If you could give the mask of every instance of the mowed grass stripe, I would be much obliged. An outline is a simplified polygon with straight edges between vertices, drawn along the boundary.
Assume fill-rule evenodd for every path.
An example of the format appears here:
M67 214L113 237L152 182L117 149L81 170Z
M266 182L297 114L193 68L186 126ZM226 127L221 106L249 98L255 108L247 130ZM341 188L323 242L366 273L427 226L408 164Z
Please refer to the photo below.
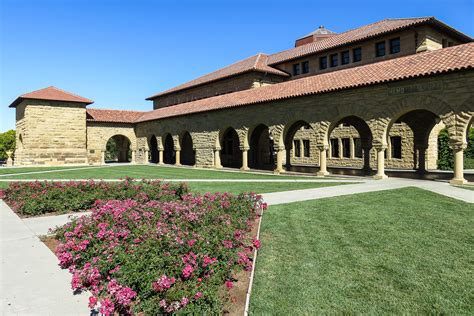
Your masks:
M330 313L370 314L393 313L426 314L430 313L471 314L474 309L472 273L473 266L474 226L474 206L469 204L416 188L401 189L308 201L270 207L264 215L261 230L262 248L257 259L256 273L250 306L252 314L288 314L292 315Z
M207 179L277 179L281 178L288 179L311 179L310 177L281 175L264 174L241 172L231 172L212 170L186 168L166 167L147 165L136 165L132 166L129 165L125 166L118 166L93 169L63 171L33 174L15 175L3 177L1 179L94 179L118 179L128 177L140 179Z

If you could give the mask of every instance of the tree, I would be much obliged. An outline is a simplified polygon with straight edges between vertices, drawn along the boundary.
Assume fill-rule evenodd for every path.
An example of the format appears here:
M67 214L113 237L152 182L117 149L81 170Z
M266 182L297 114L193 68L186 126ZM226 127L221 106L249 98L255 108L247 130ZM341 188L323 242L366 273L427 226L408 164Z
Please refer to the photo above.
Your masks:
M0 133L0 159L5 159L8 157L6 153L6 151L13 151L15 150L16 136L15 130L9 130L9 131L2 133Z

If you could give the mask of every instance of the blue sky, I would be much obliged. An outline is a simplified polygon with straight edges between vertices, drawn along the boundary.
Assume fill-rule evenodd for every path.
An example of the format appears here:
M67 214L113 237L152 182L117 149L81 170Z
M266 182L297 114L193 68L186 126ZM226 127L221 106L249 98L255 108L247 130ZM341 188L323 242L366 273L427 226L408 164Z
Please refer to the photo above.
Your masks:
M148 110L152 108L152 103L143 99L151 95L259 52L273 53L293 47L295 39L323 25L337 33L386 18L426 16L434 16L469 35L474 37L474 0L443 0L420 1L414 0L380 1L297 1L220 1L82 0L0 0L0 132L13 128L15 124L14 110L6 107L20 94L52 85L94 100L92 107L102 108Z

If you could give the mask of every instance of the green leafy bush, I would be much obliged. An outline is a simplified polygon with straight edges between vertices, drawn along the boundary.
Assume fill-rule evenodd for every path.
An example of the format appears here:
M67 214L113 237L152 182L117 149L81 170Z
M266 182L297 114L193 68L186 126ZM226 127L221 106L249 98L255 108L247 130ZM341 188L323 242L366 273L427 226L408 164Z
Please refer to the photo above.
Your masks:
M261 245L259 241L252 238L251 231L256 222L257 210L265 206L260 197L253 194L242 194L236 197L228 194L209 194L201 195L185 194L179 201L172 198L145 202L129 200L121 201L100 201L93 207L91 216L83 216L56 230L56 236L61 242L56 251L61 267L69 269L72 274L72 287L74 291L88 290L92 295L89 299L89 307L97 310L104 315L123 315L136 314L155 315L175 313L203 315L222 314L223 305L229 295L225 289L233 286L233 271L251 269L253 250Z
M2 133L0 133L0 159L4 159L8 158L6 151L14 151L15 149L16 138L15 134L16 135L14 130L9 130L9 131Z
M97 200L121 200L132 199L141 201L178 199L184 194L188 192L187 184L177 184L163 183L159 181L135 181L131 179L126 179L121 182L112 183L92 181L50 182L45 181L27 182L16 182L10 183L9 187L5 190L0 192L0 198L4 199L9 206L17 213L28 216L34 216L52 212L59 213L75 212L87 210L92 207Z
M440 132L438 136L438 169L445 170L453 170L454 166L454 155L452 150L449 146L449 135L447 130L443 128ZM468 136L466 140L468 144L466 149L464 152L464 168L469 169L474 169L474 129L470 128Z

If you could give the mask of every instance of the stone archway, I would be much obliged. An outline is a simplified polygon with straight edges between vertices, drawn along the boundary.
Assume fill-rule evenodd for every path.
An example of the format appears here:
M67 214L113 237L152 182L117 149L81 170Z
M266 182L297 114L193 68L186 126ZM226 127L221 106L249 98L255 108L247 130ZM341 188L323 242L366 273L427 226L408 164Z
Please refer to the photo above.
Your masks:
M335 167L346 167L352 169L362 169L364 174L368 174L371 172L370 159L371 161L370 151L372 147L372 141L373 139L372 132L368 124L360 117L353 115L349 115L331 123L328 128L325 141L328 145L328 150L329 158L328 165Z
M195 164L195 152L193 146L193 141L190 133L186 131L183 135L181 139L181 164L185 165L194 166Z
M164 140L164 144L163 161L166 164L175 164L176 162L176 153L175 151L173 137L169 133L165 136Z
M312 153L311 142L313 145L316 136L315 132L309 123L303 120L299 120L289 125L283 130L283 140L286 156L286 161L283 163L288 171L294 164L308 164L314 161L315 157L310 157L315 154Z
M232 168L240 168L242 165L242 153L241 153L239 136L237 132L234 128L230 127L225 129L220 138L220 159L222 166Z
M131 145L129 138L123 135L114 135L107 140L105 151L105 155L104 159L106 163L121 162L129 162L132 160Z
M263 124L260 124L254 128L250 136L249 164L249 167L254 169L271 170L275 170L275 158L274 141L270 134L269 127Z

